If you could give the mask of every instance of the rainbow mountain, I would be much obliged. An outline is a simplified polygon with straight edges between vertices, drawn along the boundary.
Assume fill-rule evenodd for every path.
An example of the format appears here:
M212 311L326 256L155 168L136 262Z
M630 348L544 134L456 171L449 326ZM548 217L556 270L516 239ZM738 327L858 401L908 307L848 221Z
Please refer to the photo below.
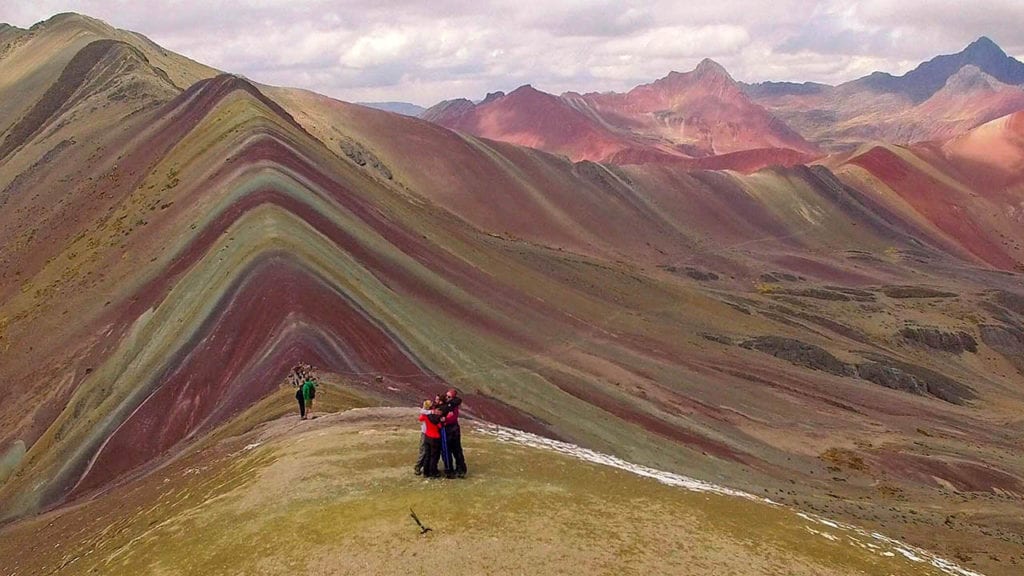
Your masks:
M0 440L0 516L15 532L38 513L52 514L140 487L273 400L290 411L284 378L298 360L318 366L330 388L359 405L412 405L441 388L458 386L473 418L607 453L640 465L700 478L886 533L991 574L1011 574L1024 559L1022 518L1024 408L1024 115L998 118L954 139L903 146L874 141L805 163L737 172L661 162L615 165L570 159L295 89L264 86L170 53L143 37L83 16L58 15L27 30L0 27Z

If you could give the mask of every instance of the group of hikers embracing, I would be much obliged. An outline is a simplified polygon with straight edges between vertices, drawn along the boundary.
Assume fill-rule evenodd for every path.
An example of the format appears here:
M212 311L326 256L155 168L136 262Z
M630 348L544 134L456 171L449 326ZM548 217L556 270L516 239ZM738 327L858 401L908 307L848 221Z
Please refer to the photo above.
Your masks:
M436 395L433 400L429 399L424 401L418 418L421 423L421 441L418 459L414 467L414 474L436 479L441 476L438 466L439 460L443 462L447 478L465 478L467 471L466 463L461 443L461 431L459 423L459 414L462 401L456 389L452 388L445 393Z

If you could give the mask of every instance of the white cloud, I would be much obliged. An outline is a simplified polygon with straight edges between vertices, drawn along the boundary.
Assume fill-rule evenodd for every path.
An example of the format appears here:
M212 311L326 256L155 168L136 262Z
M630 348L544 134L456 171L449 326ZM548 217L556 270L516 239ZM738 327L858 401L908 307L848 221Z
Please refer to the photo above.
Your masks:
M0 20L26 26L62 11L81 12L104 20L115 26L142 32L159 44L224 70L240 73L261 82L307 88L348 100L404 100L429 105L445 97L479 97L491 90L510 90L526 82L554 94L565 91L624 90L674 71L689 70L705 56L720 61L738 80L808 80L838 83L878 70L900 73L932 55L957 51L979 35L989 35L1011 54L1024 54L1024 29L1018 25L1024 15L1020 0L987 0L984 11L953 0L772 0L721 0L699 3L670 0L480 0L472 3L456 0L367 2L363 0L171 0L167 1L81 0L4 0L0 5Z
M411 35L407 32L400 30L378 27L355 39L351 44L341 55L338 61L343 66L354 68L372 68L402 60L409 56L408 51L412 42Z
M642 56L646 58L661 58L676 59L686 57L709 57L735 54L750 43L750 38L746 29L738 25L719 24L696 27L684 26L664 26L650 29L629 37L611 39L604 43L599 50L604 56Z

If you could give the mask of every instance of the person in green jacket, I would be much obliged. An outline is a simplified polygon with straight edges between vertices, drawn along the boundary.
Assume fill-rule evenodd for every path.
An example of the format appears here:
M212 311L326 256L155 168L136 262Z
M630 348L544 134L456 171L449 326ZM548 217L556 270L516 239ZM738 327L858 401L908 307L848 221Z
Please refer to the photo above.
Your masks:
M314 377L307 373L307 374L300 388L302 396L305 414L301 419L311 419L316 390L317 383Z

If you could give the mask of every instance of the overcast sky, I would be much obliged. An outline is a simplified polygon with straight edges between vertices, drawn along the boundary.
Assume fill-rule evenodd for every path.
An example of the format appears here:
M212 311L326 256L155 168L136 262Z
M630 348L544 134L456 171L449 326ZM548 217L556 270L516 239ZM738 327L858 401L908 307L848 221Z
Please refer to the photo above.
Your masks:
M1024 0L983 0L979 2L944 0L720 0L693 2L682 0L564 0L427 0L181 0L160 2L147 0L0 0L0 21L26 27L59 12L74 11L104 20L117 27L140 32L167 48L225 71L243 74L259 82L307 88L349 101L401 100L428 106L442 99L460 97L480 98L490 90L510 90L527 82L547 92L622 90L664 76L669 70L689 71L705 56L722 63L738 81L776 80L842 82L879 70L900 74L933 55L956 52L980 35L988 35L1012 55L1024 55Z

